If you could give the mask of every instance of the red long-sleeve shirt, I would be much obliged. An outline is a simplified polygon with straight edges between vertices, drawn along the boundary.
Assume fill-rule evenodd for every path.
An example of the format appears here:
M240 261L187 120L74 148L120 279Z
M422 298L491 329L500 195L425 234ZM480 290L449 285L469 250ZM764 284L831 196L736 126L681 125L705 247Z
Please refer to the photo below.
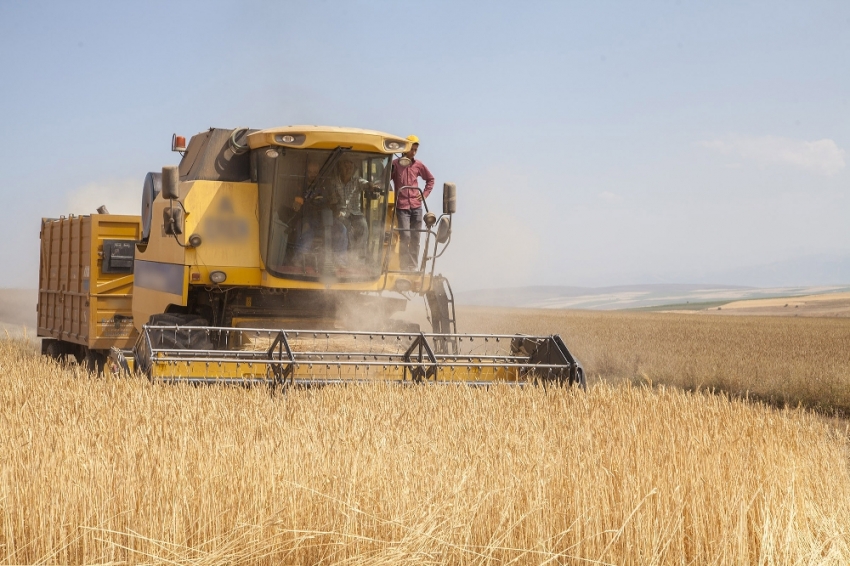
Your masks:
M424 197L428 197L433 188L435 182L435 178L423 163L414 159L410 165L406 167L400 165L397 158L392 165L392 179L396 194L396 209L415 209L420 207L421 203L419 199L419 191L415 189L400 189L406 186L418 186L418 178L422 178L426 183L423 191Z

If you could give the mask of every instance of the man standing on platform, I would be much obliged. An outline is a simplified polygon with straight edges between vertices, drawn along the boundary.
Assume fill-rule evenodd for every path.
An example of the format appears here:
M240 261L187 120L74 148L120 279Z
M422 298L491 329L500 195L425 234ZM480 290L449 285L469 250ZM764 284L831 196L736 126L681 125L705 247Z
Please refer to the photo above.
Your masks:
M412 135L406 139L412 142L411 149L403 155L411 162L405 166L399 163L400 159L393 160L392 177L395 193L400 245L400 265L402 270L417 270L418 264L421 230L423 225L423 197L427 198L433 189L435 178L422 162L415 159L419 144L418 136ZM426 182L424 189L420 193L419 186L419 177Z

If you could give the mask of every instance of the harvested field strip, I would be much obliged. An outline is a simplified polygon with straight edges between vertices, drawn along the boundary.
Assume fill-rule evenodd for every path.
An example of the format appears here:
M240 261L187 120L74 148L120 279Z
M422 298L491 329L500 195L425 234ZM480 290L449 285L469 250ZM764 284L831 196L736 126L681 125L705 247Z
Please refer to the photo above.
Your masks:
M573 353L581 360L591 378L613 380L623 379L672 385L689 389L712 388L743 396L748 394L779 406L800 404L828 413L850 414L850 318L721 317L683 314L468 308L458 314L465 332L488 330L494 332L560 333Z
M156 386L139 379L97 380L40 358L30 347L8 341L0 343L0 556L2 563L268 563L519 563L701 564L705 563L846 564L850 558L850 480L845 439L809 415L669 389L599 385L585 393L569 389L364 386L297 390L273 397L263 388Z

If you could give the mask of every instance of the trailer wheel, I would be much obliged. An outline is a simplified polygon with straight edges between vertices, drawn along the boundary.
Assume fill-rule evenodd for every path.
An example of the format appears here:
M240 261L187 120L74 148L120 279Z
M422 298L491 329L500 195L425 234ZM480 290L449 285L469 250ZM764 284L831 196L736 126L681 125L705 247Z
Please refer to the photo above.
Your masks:
M104 369L106 361L106 356L96 351L87 348L85 354L85 366L88 371L95 374L95 376L102 376L104 373Z
M71 361L71 355L75 361L79 362L82 356L82 347L75 344L55 339L45 339L42 344L42 354L47 356L61 363L67 363Z
M55 360L59 360L64 354L63 349L59 341L55 340L51 340L46 346L44 354L51 358Z

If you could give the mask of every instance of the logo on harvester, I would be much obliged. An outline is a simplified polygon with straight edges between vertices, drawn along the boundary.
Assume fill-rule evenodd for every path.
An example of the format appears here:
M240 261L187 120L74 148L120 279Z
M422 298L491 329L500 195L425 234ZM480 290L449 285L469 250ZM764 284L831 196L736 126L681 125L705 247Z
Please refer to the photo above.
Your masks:
M224 242L231 243L244 241L250 237L250 227L247 219L238 215L235 211L232 200L226 196L222 196L215 207L210 207L200 224L201 231L206 240L210 242Z

